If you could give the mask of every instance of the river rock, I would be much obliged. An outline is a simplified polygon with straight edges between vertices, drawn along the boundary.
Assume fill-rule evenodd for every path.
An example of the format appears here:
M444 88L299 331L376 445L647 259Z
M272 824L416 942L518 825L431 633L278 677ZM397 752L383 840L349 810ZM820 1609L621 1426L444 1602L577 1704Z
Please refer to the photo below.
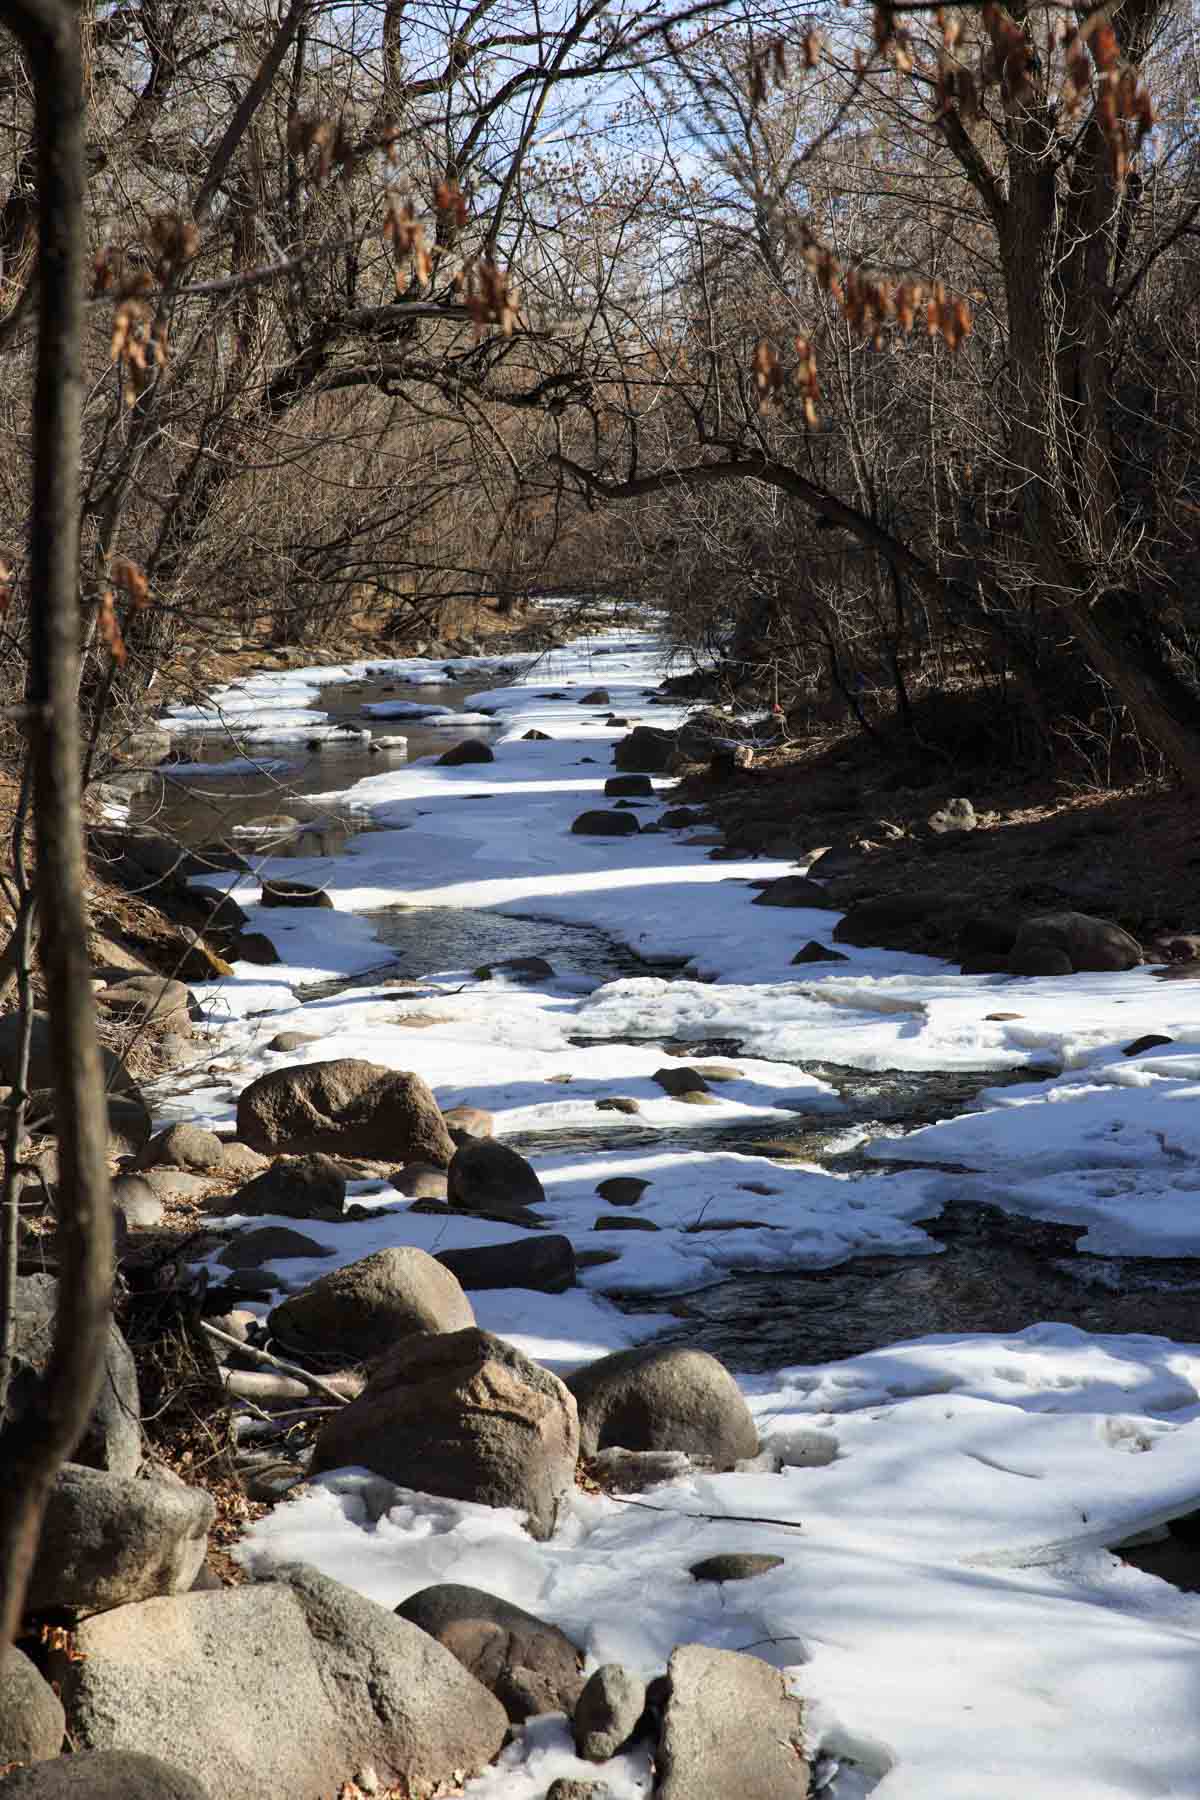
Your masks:
M752 1579L784 1565L785 1559L776 1555L751 1553L729 1552L714 1554L690 1566L689 1572L697 1582L720 1583Z
M101 1013L136 1026L144 1027L155 1033L170 1031L188 1037L191 1033L190 1008L193 1000L189 990L182 982L151 975L131 974L104 988L95 996Z
M347 1182L338 1164L329 1156L316 1152L305 1155L279 1157L268 1168L240 1189L229 1201L227 1210L256 1215L276 1215L297 1219L315 1219L331 1222L343 1219Z
M494 752L489 745L478 739L466 739L448 749L435 760L442 766L459 766L476 763L489 763L495 760Z
M312 1349L337 1351L360 1361L378 1355L412 1333L457 1333L474 1324L474 1310L454 1275L425 1251L408 1246L383 1249L338 1269L276 1306L269 1316L270 1329L288 1343Z
M238 1137L256 1150L324 1151L399 1163L412 1160L448 1167L455 1151L433 1094L420 1076L349 1057L270 1071L247 1086L238 1099Z
M28 1087L32 1090L50 1090L53 1086L57 1058L51 1047L49 1020L45 1014L35 1013L32 1021L28 1075ZM15 1085L21 1033L21 1021L17 1012L0 1015L0 1085ZM137 1093L137 1084L113 1052L101 1045L100 1052L102 1074L108 1093Z
M396 1607L396 1614L423 1629L447 1649L500 1701L514 1725L551 1710L571 1714L583 1685L581 1653L561 1630L499 1597L465 1585L438 1584L420 1590Z
M295 1053L303 1050L309 1045L320 1041L316 1034L300 1031L283 1031L275 1035L266 1045L266 1049L273 1053Z
M1054 975L1081 972L1124 971L1141 963L1141 947L1133 937L1111 922L1073 911L1037 915L1023 921L1008 959L1009 972L1019 975Z
M595 1218L592 1227L593 1231L657 1232L661 1229L659 1225L650 1219L629 1215L600 1214Z
M466 1105L460 1105L446 1110L442 1115L446 1126L458 1147L473 1138L491 1138L494 1132L494 1115L485 1109Z
M835 940L861 947L902 947L911 941L913 929L932 924L945 913L954 897L941 890L923 890L918 892L881 895L852 905L832 932Z
M646 1706L646 1684L620 1663L603 1664L593 1672L579 1696L574 1713L574 1736L578 1754L586 1760L598 1763L609 1760L633 1737Z
M535 956L509 958L492 964L482 966L472 972L477 980L489 980L500 974L510 980L531 981L551 979L556 975L553 966L544 958Z
M84 1622L75 1638L80 1659L63 1667L63 1691L71 1731L82 1746L128 1748L168 1757L195 1777L215 1800L327 1800L369 1765L384 1784L414 1795L461 1784L462 1774L483 1768L499 1751L508 1723L503 1707L434 1639L378 1604L303 1565L290 1565L265 1582L148 1601Z
M577 704L582 705L607 706L611 704L610 692L602 687L590 690L578 699Z
M0 1776L0 1792L5 1800L212 1800L211 1793L189 1774L155 1757L119 1751L94 1752L77 1751Z
M132 1091L122 1093L110 1093L105 1096L107 1120L107 1152L110 1158L136 1157L143 1151L151 1136L153 1119L139 1095ZM51 1090L35 1090L30 1093L27 1105L27 1120L36 1121L37 1134L56 1138L58 1128L54 1110L56 1097ZM47 1167L47 1179L57 1180L57 1164L55 1160L52 1174Z
M111 1185L111 1196L114 1208L123 1219L127 1228L150 1229L160 1226L165 1216L165 1208L163 1200L148 1181L136 1173L127 1173L115 1178Z
M360 1399L327 1418L316 1443L312 1472L358 1463L389 1479L433 1495L525 1510L530 1534L541 1539L552 1534L561 1506L572 1487L580 1444L575 1400L561 1381L499 1338L477 1329L407 1338L379 1360Z
M449 1165L447 1194L451 1205L464 1210L511 1215L544 1203L545 1195L540 1181L530 1164L517 1152L490 1137L469 1140L457 1149Z
M627 1115L632 1115L640 1112L640 1102L635 1098L627 1096L609 1096L596 1100L595 1105L596 1109L615 1112Z
M505 1243L444 1251L437 1254L437 1260L451 1271L466 1291L512 1288L561 1293L574 1285L576 1277L575 1255L571 1240L564 1235L545 1233Z
M208 1493L188 1486L165 1469L144 1477L131 1477L65 1463L52 1484L26 1600L29 1612L62 1607L99 1611L160 1594L183 1592L190 1588L207 1552L207 1533L216 1511Z
M706 823L708 816L703 809L682 807L667 808L659 817L659 824L667 829L687 829Z
M804 1800L809 1793L810 1772L804 1753L802 1702L788 1693L782 1675L767 1663L747 1655L692 1644L675 1648L668 1667L669 1696L666 1701L657 1760L659 1777L655 1800L697 1800L698 1795L737 1796L737 1800Z
M967 797L949 799L944 806L930 815L927 822L930 830L939 835L950 833L975 830L978 824L978 818L972 803Z
M421 1199L446 1199L449 1179L446 1170L423 1164L413 1163L404 1166L393 1178L393 1185L399 1194Z
M644 774L626 774L608 778L605 783L604 792L605 796L611 798L654 798L655 790L651 778Z
M651 1078L664 1092L673 1097L684 1098L696 1093L707 1093L707 1083L699 1071L686 1065L659 1068Z
M810 940L791 959L792 965L801 965L825 962L844 962L849 960L845 953L822 945L814 940Z
M649 726L637 726L613 747L613 759L616 766L621 770L663 774L669 772L676 749L676 734Z
M73 1454L76 1463L114 1474L132 1476L141 1462L140 1399L134 1359L117 1325L110 1321L104 1356L104 1371L100 1392L84 1435ZM14 1364L4 1418L6 1423L24 1418L35 1401L51 1350L58 1282L50 1275L36 1274L17 1278L16 1287Z
M259 966L275 966L283 960L273 940L266 934L260 931L242 931L228 941L228 956L232 962L243 961Z
M612 1445L634 1450L677 1450L710 1458L718 1469L729 1469L737 1461L758 1454L758 1434L745 1400L731 1375L717 1359L701 1351L652 1345L618 1352L590 1363L570 1376L567 1383L578 1404L581 1444L585 1456Z
M262 883L261 889L260 904L265 907L314 907L332 910L334 904L328 892L311 884L289 879L273 878Z
M766 884L757 895L752 904L759 906L794 908L814 908L831 909L835 904L828 892L821 884L802 875L782 876Z
M616 1176L606 1178L596 1185L595 1192L614 1206L635 1206L651 1183L640 1177Z
M259 1268L268 1263L289 1258L314 1257L323 1259L335 1253L306 1235L286 1227L269 1226L240 1232L225 1249L218 1254L216 1261L224 1267L235 1270Z
M151 1139L139 1160L139 1167L166 1166L204 1172L220 1167L223 1148L222 1140L214 1133L190 1123L175 1123Z
M522 741L552 741L550 734L535 728L531 728L522 735Z
M1172 1037L1158 1033L1149 1033L1141 1036L1122 1048L1122 1054L1126 1057L1138 1056L1148 1051L1169 1045L1175 1041Z
M58 1697L32 1661L13 1645L0 1650L0 1769L11 1763L33 1763L58 1756L62 1746L65 1728L65 1713Z
M636 834L640 827L633 813L593 809L584 812L575 819L570 829L575 835L624 836Z

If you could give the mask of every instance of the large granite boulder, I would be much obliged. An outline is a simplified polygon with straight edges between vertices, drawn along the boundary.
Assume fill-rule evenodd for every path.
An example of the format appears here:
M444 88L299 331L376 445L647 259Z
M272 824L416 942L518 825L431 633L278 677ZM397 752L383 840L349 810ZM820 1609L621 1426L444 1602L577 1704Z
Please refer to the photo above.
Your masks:
M457 1333L475 1324L473 1309L456 1277L436 1259L416 1247L390 1247L339 1268L277 1305L269 1316L270 1330L287 1343L304 1348L338 1352L355 1361L377 1356L413 1333Z
M1111 922L1080 913L1069 911L1036 915L1022 922L1008 959L1008 972L1019 975L1052 975L1085 972L1125 971L1139 965L1142 958L1141 945L1129 934Z
M135 1750L162 1757L190 1773L215 1800L325 1800L369 1766L382 1785L416 1795L452 1786L493 1759L509 1724L502 1706L434 1639L385 1608L303 1565L292 1565L266 1582L142 1602L83 1622L74 1641L79 1660L62 1661L62 1692L72 1736L84 1748Z
M195 1778L157 1758L121 1751L77 1752L13 1771L0 1779L0 1793L4 1800L214 1800L214 1795Z
M664 1711L657 1762L659 1777L655 1800L697 1800L698 1796L737 1796L737 1800L807 1800L811 1776L804 1752L802 1703L787 1691L782 1675L767 1663L745 1654L688 1644L673 1651L668 1668L669 1695Z
M110 1322L106 1343L101 1389L85 1432L73 1455L75 1463L121 1475L133 1475L141 1462L140 1402L137 1375L132 1355L118 1327ZM57 1282L53 1276L38 1274L18 1278L16 1285L15 1359L5 1415L6 1422L24 1417L36 1399L52 1347L55 1310L57 1303Z
M325 1152L396 1162L421 1161L447 1167L455 1149L432 1093L420 1076L350 1057L269 1071L247 1086L238 1099L238 1138L258 1151Z
M33 1763L58 1756L62 1748L65 1726L65 1714L60 1700L33 1662L13 1645L0 1650L0 1769L11 1763Z
M675 1450L710 1459L717 1469L727 1469L740 1459L753 1457L758 1451L758 1436L751 1414L734 1379L714 1356L680 1347L652 1345L618 1352L589 1363L570 1376L567 1383L578 1405L582 1451L586 1456L613 1446L636 1451Z
M327 1418L314 1449L313 1472L356 1463L402 1485L436 1495L525 1511L532 1536L543 1538L552 1533L563 1501L573 1484L580 1442L575 1402L562 1382L501 1339L478 1329L407 1338L378 1362L361 1397Z
M184 1592L191 1586L206 1556L208 1531L215 1516L215 1505L205 1490L190 1487L166 1469L141 1477L119 1475L67 1463L58 1471L51 1488L26 1599L27 1611L36 1612L59 1607L99 1611L158 1595Z
M447 1193L451 1206L469 1211L516 1215L544 1203L545 1195L541 1183L531 1165L515 1150L493 1139L472 1139L459 1146L450 1162Z

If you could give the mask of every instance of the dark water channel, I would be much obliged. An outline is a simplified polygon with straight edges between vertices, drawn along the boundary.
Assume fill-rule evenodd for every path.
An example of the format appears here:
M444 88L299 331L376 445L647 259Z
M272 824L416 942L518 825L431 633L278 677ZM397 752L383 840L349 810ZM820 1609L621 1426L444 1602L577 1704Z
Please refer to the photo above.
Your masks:
M941 1251L923 1258L863 1257L830 1270L735 1274L699 1294L646 1293L617 1298L625 1311L674 1313L680 1323L665 1339L712 1351L735 1370L764 1371L790 1364L832 1361L919 1335L1011 1331L1052 1319L1096 1332L1142 1332L1191 1342L1200 1337L1200 1260L1094 1258L1077 1252L1078 1229L1013 1217L991 1207L957 1202L925 1226ZM371 828L369 818L314 799L407 760L439 753L461 735L488 737L497 727L435 728L410 719L364 719L363 702L396 698L468 710L473 696L504 681L496 672L477 680L414 689L385 678L323 689L317 703L331 717L378 736L405 736L408 751L371 753L364 744L254 747L253 756L290 765L274 775L167 779L162 793L135 802L134 815L192 845L224 841L262 851L263 841L240 839L234 828L280 814L321 825L327 848L303 842L292 854L335 854L355 831ZM965 1110L980 1087L1039 1078L1050 1071L869 1072L828 1064L806 1070L832 1083L847 1104L849 1116L797 1111L794 1128L772 1121L659 1130L614 1113L604 1129L527 1134L507 1140L526 1155L623 1148L735 1150L784 1162L814 1161L850 1174L866 1167L862 1146L846 1149L847 1126L903 1132ZM389 979L405 983L518 957L543 956L561 979L590 985L652 971L599 931L481 911L396 906L371 914ZM177 746L191 761L224 762L244 753L226 737L189 736ZM737 1040L688 1043L663 1039L663 1053L693 1059L737 1057ZM378 972L312 990L310 997L381 978ZM270 847L272 855L287 854L286 840ZM870 1164L876 1176L890 1166Z

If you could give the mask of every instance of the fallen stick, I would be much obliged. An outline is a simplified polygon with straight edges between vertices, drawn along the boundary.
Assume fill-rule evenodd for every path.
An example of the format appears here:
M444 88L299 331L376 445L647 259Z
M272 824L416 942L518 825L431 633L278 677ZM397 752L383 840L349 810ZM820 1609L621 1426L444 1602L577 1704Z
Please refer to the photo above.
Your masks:
M285 1362L269 1353L247 1345L205 1320L200 1320L201 1327L209 1336L227 1346L240 1352L254 1363L292 1378L293 1383L303 1384L298 1394L293 1387L279 1397L291 1399L301 1397L305 1390L319 1394L341 1405L349 1404L351 1396L342 1393L329 1382L294 1364Z

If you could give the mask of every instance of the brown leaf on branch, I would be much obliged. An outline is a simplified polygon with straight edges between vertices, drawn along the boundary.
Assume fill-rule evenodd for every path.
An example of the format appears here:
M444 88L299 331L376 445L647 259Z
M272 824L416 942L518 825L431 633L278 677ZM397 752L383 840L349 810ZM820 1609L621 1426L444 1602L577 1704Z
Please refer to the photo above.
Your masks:
M98 612L98 628L100 635L118 666L124 666L127 660L127 651L116 614L114 593L111 587L106 586L101 593Z

